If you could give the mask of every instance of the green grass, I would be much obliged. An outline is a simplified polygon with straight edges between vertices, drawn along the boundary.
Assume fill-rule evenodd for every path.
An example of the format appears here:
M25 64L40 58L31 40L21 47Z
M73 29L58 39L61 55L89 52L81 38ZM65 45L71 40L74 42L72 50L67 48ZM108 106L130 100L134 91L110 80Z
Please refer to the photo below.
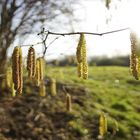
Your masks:
M90 67L89 70L89 78L88 80L84 80L77 77L77 71L76 67L50 67L46 68L46 75L50 77L57 78L55 79L59 82L65 83L69 85L73 85L79 87L85 87L87 90L89 96L85 99L83 99L84 107L82 108L79 106L74 105L73 107L76 114L76 111L83 116L82 121L86 117L90 120L95 119L97 124L97 120L99 116L99 115L103 110L107 115L107 117L109 121L109 123L113 120L115 119L118 123L119 127L119 130L113 139L111 135L105 137L108 139L118 140L123 140L127 139L128 140L135 139L139 140L140 138L140 124L139 126L140 120L140 108L139 104L140 100L140 82L135 80L132 76L129 71L129 68L125 67L98 67L94 66L96 67ZM109 126L110 130L113 126Z

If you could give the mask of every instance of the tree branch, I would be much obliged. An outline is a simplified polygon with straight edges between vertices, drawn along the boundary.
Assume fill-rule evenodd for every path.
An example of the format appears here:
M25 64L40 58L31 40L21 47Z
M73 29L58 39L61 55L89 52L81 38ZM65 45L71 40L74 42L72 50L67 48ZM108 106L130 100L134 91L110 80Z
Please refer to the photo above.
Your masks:
M63 33L59 33L47 31L41 32L37 35L39 35L45 33L47 33L48 36L48 34L55 35L59 35L63 36L68 35L83 34L96 35L101 36L107 34L118 32L126 30L127 30L131 29L128 27L126 28L124 28L116 30L106 32L100 33L86 32L77 32Z
M38 34L38 35L43 34L45 33L46 35L44 39L43 38L42 42L39 42L34 44L24 45L20 45L21 47L34 46L39 44L43 44L44 46L43 57L44 57L49 46L57 40L60 36L71 35L82 34L97 35L101 36L104 35L118 32L126 30L129 30L131 28L124 28L116 30L106 32L100 33L86 32L77 32L63 33L59 33L47 31L45 31L44 27L43 30L39 33ZM59 37L57 37L52 41L48 44L50 45L46 45L46 41L49 35L59 35Z

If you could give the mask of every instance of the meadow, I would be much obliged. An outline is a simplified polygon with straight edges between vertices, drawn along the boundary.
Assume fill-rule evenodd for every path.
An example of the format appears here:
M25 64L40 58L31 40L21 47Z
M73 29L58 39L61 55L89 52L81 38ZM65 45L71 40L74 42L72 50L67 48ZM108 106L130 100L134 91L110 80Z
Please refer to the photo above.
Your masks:
M32 80L28 80L26 73L24 77L24 82L23 95L21 96L13 97L9 96L8 91L5 92L6 97L0 98L0 121L1 119L0 128L0 139L3 140L71 140L97 140L101 139L108 140L140 140L140 124L139 126L140 118L140 108L139 104L140 96L140 81L135 80L132 76L129 71L129 67L107 66L95 66L89 67L89 77L86 81L82 79L77 76L77 67L68 67L46 66L45 71L45 77L46 95L43 97L40 96L38 87L34 85ZM108 131L102 139L99 135L99 118L102 113L104 113L107 119ZM57 93L54 97L49 90L50 84L50 79L55 78L56 80ZM67 111L66 106L66 95L67 93L71 95L72 101L71 112Z
M119 140L140 139L140 124L139 126L140 118L139 114L140 110L139 102L140 96L140 81L135 80L130 73L129 67L118 67L114 66L102 67L98 67L94 66L89 68L89 80L84 80L77 77L77 71L76 67L51 67L46 69L46 75L50 77L55 77L58 82L67 84L65 86L67 90L72 96L74 102L72 106L73 112L74 113L81 117L79 120L78 124L73 124L76 126L82 124L84 126L80 126L85 130L78 130L84 133L85 132L90 133L90 135L97 139L99 123L98 120L102 111L106 114L108 122L108 134L104 137L107 139ZM85 96L80 96L80 90L76 91L75 95L71 92L80 88L85 90ZM113 135L113 129L118 129L117 133ZM75 96L78 96L79 101L75 102ZM115 125L116 121L118 126ZM85 120L86 117L86 122Z

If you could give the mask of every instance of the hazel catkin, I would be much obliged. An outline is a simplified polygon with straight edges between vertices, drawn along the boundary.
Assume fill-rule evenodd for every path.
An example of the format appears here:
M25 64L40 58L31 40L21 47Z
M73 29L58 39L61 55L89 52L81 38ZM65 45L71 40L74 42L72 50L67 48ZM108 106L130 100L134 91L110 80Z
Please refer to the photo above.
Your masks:
M28 74L30 78L34 78L35 77L36 67L35 68L36 62L35 55L35 51L33 47L30 47L28 51L27 62L27 66Z
M36 72L35 77L37 84L38 87L40 84L40 68L39 59L37 59L36 62Z
M132 74L135 78L137 81L139 79L138 76L137 63L138 65L137 51L137 37L135 33L133 32L130 33L131 48L130 64L130 70L132 73Z
M52 96L55 96L57 94L56 91L56 80L53 78L51 78L50 81L50 92Z
M7 88L11 88L12 82L12 68L10 67L9 66L6 70L6 75L5 79L6 85Z
M88 77L88 66L87 57L86 42L84 34L80 34L80 36L77 48L76 54L77 60L77 64L78 76L84 79L87 79Z
M77 63L77 67L78 77L83 77L83 63Z
M68 94L66 94L66 107L67 111L71 112L71 96Z
M40 84L39 89L39 94L42 98L43 97L46 95L46 88L44 83L43 80Z
M23 76L22 61L22 51L20 47L15 47L15 48L12 55L12 75L14 86L15 91L16 89L16 94L22 94L23 82L23 78L22 74Z
M44 59L40 57L36 60L36 71L35 78L37 82L38 87L39 86L41 81L44 79Z
M87 62L83 62L83 79L88 79L88 63Z
M101 113L99 121L99 134L103 137L107 132L107 119L104 113Z
M40 57L39 59L40 71L40 80L43 80L44 78L44 59Z

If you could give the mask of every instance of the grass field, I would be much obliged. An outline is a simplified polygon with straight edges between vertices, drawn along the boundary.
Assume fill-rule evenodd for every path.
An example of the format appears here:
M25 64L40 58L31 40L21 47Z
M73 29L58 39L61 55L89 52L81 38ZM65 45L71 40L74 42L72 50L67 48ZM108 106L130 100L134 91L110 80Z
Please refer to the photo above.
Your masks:
M140 140L140 104L140 81L135 80L130 73L128 67L98 67L94 66L89 68L89 79L85 80L81 79L77 76L77 67L65 67L47 66L46 68L44 82L46 89L45 91L46 95L44 96L40 96L39 87L35 85L35 81L28 78L27 73L24 77L24 81L23 94L22 96L11 97L11 92L6 89L3 93L3 97L0 98L0 140L98 140L102 138L99 135L99 120L100 116L103 112L106 116L108 124L108 131L106 135L101 140ZM72 112L67 111L66 106L66 93L70 94L72 98ZM57 95L51 94L51 78L56 78Z
M56 78L57 82L64 83L66 84L66 91L72 94L73 103L72 107L73 113L79 117L76 121L70 122L71 126L83 136L88 137L88 135L92 136L97 139L98 135L98 131L99 123L98 124L99 117L102 111L106 114L108 122L108 133L104 138L108 140L110 139L115 140L139 140L140 138L140 108L140 81L136 81L131 75L128 67L89 67L89 80L83 80L77 77L77 71L76 67L46 67L46 76ZM71 87L77 89L81 87L86 91L84 96L79 96L78 97L78 102L75 101L75 95L73 95ZM118 126L114 125L117 120L119 131L114 135L112 134L113 129ZM81 91L80 90L76 92L79 95Z

